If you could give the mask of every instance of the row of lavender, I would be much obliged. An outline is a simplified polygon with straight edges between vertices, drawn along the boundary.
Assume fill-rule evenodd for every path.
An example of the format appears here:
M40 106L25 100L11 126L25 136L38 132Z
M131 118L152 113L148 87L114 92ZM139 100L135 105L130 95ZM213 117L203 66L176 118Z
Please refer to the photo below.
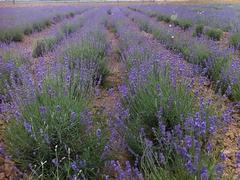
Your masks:
M203 24L210 27L219 28L225 31L236 32L240 31L240 25L238 20L239 16L240 16L239 11L240 6L238 4L232 5L219 5L214 4L210 5L157 5L159 6L154 5L142 6L140 5L136 7L142 8L151 13L163 14L167 15L172 18L187 19L194 23L195 24Z
M124 145L129 161L124 162L120 159L111 163L117 174L117 179L221 179L224 168L222 162L225 158L224 154L219 151L215 146L213 138L219 129L229 121L230 117L230 111L226 110L222 115L218 116L216 112L212 109L213 104L204 97L191 91L196 80L193 76L194 66L189 65L184 65L183 59L179 56L173 54L156 43L139 31L137 26L128 19L123 13L124 9L113 8L112 11L113 16L110 24L119 38L120 42L120 49L122 60L127 70L126 81L119 89L122 94L122 98L121 102L117 107L117 114L119 115L111 126L111 135L110 142L121 142L121 148ZM121 164L125 164L124 168Z
M105 52L107 44L106 39L106 34L103 21L107 14L106 8L103 8L92 12L85 16L85 21L80 33L75 36L73 41L65 47L57 57L54 62L45 62L44 58L39 58L35 65L34 69L28 64L23 64L17 67L10 61L6 63L1 60L1 76L10 80L6 84L7 91L1 95L1 114L7 113L8 120L6 130L4 136L7 151L12 158L21 169L34 178L47 179L75 179L96 178L104 164L104 149L107 139L104 132L103 124L95 120L94 115L90 113L91 100L94 95L95 87L103 82L105 77L108 73L105 58Z
M73 34L80 28L82 27L84 23L87 19L82 17L83 14L81 14L81 16L77 18L73 18L73 19L69 21L69 20L60 26L60 28L54 31L53 32L52 34L44 37L45 38L38 39L33 48L32 52L32 56L36 58L37 57L43 56L49 52L54 50L54 48L66 38L70 37Z
M22 45L18 43L12 43L8 45L5 44L3 47L1 56L2 60L2 64L6 63L7 64L12 64L12 66L19 67L23 64L28 64L29 67L33 65L39 59L32 59L38 57L43 56L47 54L54 57L58 57L58 55L55 51L59 51L59 48L66 49L66 45L74 39L71 35L79 36L81 33L81 28L88 17L94 13L90 10L80 15L75 17L70 20L64 21L55 28L53 28L49 31L49 35L45 36L44 38L38 39L34 45L34 47L30 47L30 52L26 51ZM7 70L3 71L2 75L0 79L0 91L4 93L7 90L4 86L6 80L9 84L9 75L10 74L6 75Z
M172 50L183 55L186 60L194 64L199 64L202 68L202 72L212 80L215 84L216 91L218 91L226 94L235 101L239 101L240 72L239 71L239 62L240 62L238 57L232 57L233 51L235 51L231 48L222 48L213 41L202 38L193 38L187 33L179 33L178 31L160 24L159 24L153 19L137 12L127 12L131 14L133 20L139 25L140 29L148 33L150 33L158 40L164 44L167 48Z
M229 42L228 44L236 49L240 49L240 40L239 23L237 20L239 16L239 7L228 6L212 7L210 6L202 7L202 10L198 10L199 6L174 6L172 5L167 7L163 6L134 6L130 8L145 13L152 17L156 17L158 21L163 21L167 23L171 23L179 27L184 30L190 29L189 35L197 36L199 37L204 34L210 39L217 41L221 40L226 36L226 32L224 35L224 31L230 31L227 34L228 39L223 40ZM217 12L212 12L212 10L215 11Z
M27 8L29 7L15 8L1 8L1 12L0 14L1 18L0 35L0 41L7 43L9 43L12 41L19 42L17 41L22 41L23 37L23 35L28 35L33 33L34 32L39 32L53 24L58 22L65 18L69 18L72 17L76 14L77 14L81 13L87 9L87 7L65 6L57 6L55 7L47 7L49 8L43 7L35 7ZM21 18L21 21L18 20L18 18Z

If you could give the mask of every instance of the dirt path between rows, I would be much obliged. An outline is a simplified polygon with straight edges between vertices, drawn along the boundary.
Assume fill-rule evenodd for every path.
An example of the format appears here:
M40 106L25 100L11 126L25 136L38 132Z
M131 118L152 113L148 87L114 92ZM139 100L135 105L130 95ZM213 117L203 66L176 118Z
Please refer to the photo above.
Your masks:
M107 58L106 56L108 68L110 72L109 76L107 77L105 85L103 87L99 87L99 93L96 97L93 102L93 112L98 116L102 116L106 120L109 127L110 138L111 140L111 136L114 136L110 144L109 143L110 156L113 156L118 159L118 160L123 165L127 159L128 161L128 153L126 150L125 146L122 145L122 140L120 135L116 132L113 133L111 129L115 124L119 115L117 108L121 98L121 94L119 91L119 86L123 83L126 72L123 64L121 60L119 49L119 42L118 37L114 33L111 26L109 28L107 25L107 36L106 36L109 47L107 53ZM107 163L103 169L104 174L110 175L111 177L115 177L111 165ZM117 158L115 156L117 154Z
M107 63L108 69L110 72L109 76L106 78L105 87L100 87L99 91L100 90L99 94L94 101L94 108L98 109L99 110L103 110L104 113L108 113L112 110L115 105L117 100L120 96L120 94L118 90L118 86L121 85L124 72L122 64L120 61L120 56L118 52L119 50L119 44L118 40L113 32L109 29L107 29L107 42L109 42L109 47L107 51Z
M225 169L224 174L227 178L227 175L232 175L234 180L239 180L240 178L240 164L235 163L237 162L236 154L239 153L240 153L240 107L239 105L235 105L233 108L233 112L231 113L232 119L227 128L227 129L226 133L222 136L222 142L220 142L218 143L223 144L223 151L226 156L226 160L224 161Z

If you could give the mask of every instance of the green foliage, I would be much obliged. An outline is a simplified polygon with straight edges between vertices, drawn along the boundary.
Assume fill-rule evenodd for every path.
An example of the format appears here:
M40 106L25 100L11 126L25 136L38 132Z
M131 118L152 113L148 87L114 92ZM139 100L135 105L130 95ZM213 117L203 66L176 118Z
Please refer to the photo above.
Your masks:
M75 28L76 27L72 24L68 23L68 24L63 25L60 30L65 36L68 36L74 32Z
M174 19L170 17L172 16L162 14L158 14L157 16L157 20L159 21L163 21L167 23L168 23L172 22L175 26L179 26L184 30L186 30L192 26L192 24L191 20L187 19ZM150 16L152 16L152 13L150 13Z
M7 43L10 43L12 41L19 42L23 40L23 30L22 32L21 28L12 28L14 29L1 30L0 33L0 41Z
M152 29L147 21L143 21L139 20L138 24L141 31L145 31L147 33L152 33Z
M202 178L200 173L198 172L190 174L187 170L183 165L184 164L185 164L183 157L182 157L174 151L173 147L171 148L169 144L164 146L158 147L155 144L153 147L149 147L142 142L144 151L144 153L141 158L140 167L143 172L146 179L163 180L183 180L188 179L193 180ZM203 151L201 151L199 156L200 160L198 158L198 163L199 163L197 168L202 167L206 167L208 171L207 175L209 179L213 179L216 177L215 166L217 163L217 158L213 152L213 154L209 154ZM158 154L160 151L163 155L165 159L166 158L164 162L160 162ZM154 136L155 139L161 139L161 132L158 131ZM192 149L191 157L194 156L194 149Z
M179 26L184 30L186 30L192 26L192 24L191 20L185 19L180 19L176 20L178 21L178 26Z
M214 82L219 82L218 84L216 84L217 87L216 87L218 89L218 88L221 88L224 92L227 88L229 82L226 82L226 80L225 81L224 80L221 80L222 77L222 74L228 73L226 72L228 68L231 65L231 57L230 56L226 56L226 57L216 57L212 59L211 64L208 66L208 72L207 72L211 80L213 80ZM221 80L220 82L218 81Z
M24 64L29 63L29 61L24 57L19 54L16 53L12 51L7 51L2 54L2 59L0 59L3 62L0 62L3 67L1 69L0 84L0 94L3 95L7 96L7 91L6 84L7 82L8 86L11 86L11 82L10 77L11 73L13 73L13 78L18 77L18 73L16 68L17 68ZM5 68L6 67L6 64L10 64L11 69ZM7 101L10 100L8 96L7 98ZM17 84L17 81L16 82Z
M236 49L240 49L240 32L237 32L232 35L231 36L229 40L229 44L235 48Z
M11 120L8 125L5 134L5 140L8 151L19 167L26 171L31 165L34 171L33 175L37 177L35 178L42 176L43 179L68 179L71 175L75 174L71 168L71 163L75 161L79 163L80 160L85 163L79 170L78 175L84 174L86 177L93 178L97 176L99 170L103 165L103 160L101 157L106 141L103 130L99 139L96 134L96 129L89 125L90 117L84 116L81 115L88 106L88 101L85 94L76 97L72 90L67 92L64 89L64 83L60 77L57 79L46 79L43 85L43 91L36 94L36 99L28 104L24 104L21 109L22 118L17 120ZM48 92L50 87L53 92L55 92L54 95ZM44 107L44 111L40 109Z
M140 140L138 137L139 135L139 129L144 128L148 132L153 127L157 127L158 125L157 113L162 109L162 119L166 124L169 129L180 123L181 124L183 119L182 118L187 116L192 113L196 111L195 101L194 97L192 93L188 91L184 85L180 84L173 85L169 77L169 73L168 69L163 70L156 69L149 75L147 83L143 87L139 88L135 94L125 100L126 105L129 109L130 118L127 124L129 131L126 136L128 143L135 152L141 154L142 150Z
M45 20L43 21L34 23L31 25L29 25L29 24L23 27L19 27L3 30L0 31L0 41L7 43L8 43L12 42L10 41L19 42L23 40L23 35L28 35L33 33L34 31L39 32L43 30L45 28L51 25L51 21L49 20Z
M196 36L200 37L203 33L204 27L202 24L198 24L195 29L195 32Z
M163 21L167 23L169 23L171 21L171 17L167 15L166 15L161 14L157 15L157 20L159 21Z
M88 63L90 68L92 65L92 63L97 63L98 67L95 71L94 80L97 81L101 80L101 83L103 83L109 73L105 56L106 41L104 35L97 31L95 32L90 32L85 40L78 44L74 44L69 47L63 54L63 57L68 59L68 60L71 64L72 67L79 66L81 65L81 61L86 62ZM87 39L89 38L93 38L95 40Z
M152 33L155 39L156 39L160 41L166 43L164 42L169 42L171 39L171 35L166 33L166 32L163 31L159 29L153 29Z
M33 29L32 26L28 25L24 28L24 35L29 35L33 33Z
M33 49L32 57L33 56L35 58L42 56L46 53L53 50L55 44L60 40L59 37L52 36L54 37L50 37L38 40L37 41Z
M32 27L32 31L37 32L39 32L48 27L51 25L51 21L49 20L44 20L42 21L33 23Z
M29 62L26 58L15 52L11 51L7 51L3 53L2 58L5 62L12 61L16 67L20 67L22 65L26 63L30 63Z
M157 13L155 12L151 12L153 11L149 12L149 16L152 17L156 17L157 15Z
M194 111L194 99L191 93L186 89L184 85L179 84L175 87L170 80L169 77L170 76L168 70L165 70L165 72L154 72L149 75L148 83L142 88L137 92L135 96L131 98L130 107L130 111L133 119L138 116L141 116L143 122L150 127L156 125L157 121L154 117L156 117L156 112L159 111L160 107L163 108L163 115L165 123L170 127L172 127L177 124L181 122L180 116L182 115L185 116ZM160 92L156 89L160 86ZM174 102L168 102L172 100Z
M194 64L205 65L205 63L209 58L211 55L211 53L209 49L205 46L201 44L193 44L189 51L189 56L186 56L186 59L190 62Z
M240 92L239 94L240 90L240 74L239 77L237 79L237 83L233 84L231 88L232 88L231 93L231 94L230 98L236 101L240 101Z
M206 34L209 38L213 40L218 41L220 40L223 34L223 31L220 29L214 28L210 28L212 29L208 29L206 33Z

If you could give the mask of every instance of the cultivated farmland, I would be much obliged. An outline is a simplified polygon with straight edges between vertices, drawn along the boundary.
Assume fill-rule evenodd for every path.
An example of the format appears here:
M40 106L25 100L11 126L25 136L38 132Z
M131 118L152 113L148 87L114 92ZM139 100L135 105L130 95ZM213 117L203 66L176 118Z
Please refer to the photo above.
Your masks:
M76 179L157 180L214 180L218 179L236 180L240 178L240 23L240 4L198 4L164 3L160 4L148 3L58 3L45 3L32 5L0 6L0 179Z

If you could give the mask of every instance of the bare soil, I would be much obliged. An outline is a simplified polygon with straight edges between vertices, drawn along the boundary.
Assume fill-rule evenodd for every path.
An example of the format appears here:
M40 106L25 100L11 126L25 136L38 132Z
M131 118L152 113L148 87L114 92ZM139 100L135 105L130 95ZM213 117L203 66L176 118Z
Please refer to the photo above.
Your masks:
M120 96L120 94L118 90L118 86L122 83L122 78L124 73L123 69L122 64L120 61L120 57L118 51L119 47L118 46L118 40L114 34L110 31L108 29L107 34L107 42L109 42L109 49L107 53L107 62L108 68L110 72L109 76L106 79L106 86L108 86L108 88L100 87L100 95L96 98L94 102L95 108L105 109L105 112L110 112L115 105L117 100ZM111 89L112 93L108 92L109 89Z

